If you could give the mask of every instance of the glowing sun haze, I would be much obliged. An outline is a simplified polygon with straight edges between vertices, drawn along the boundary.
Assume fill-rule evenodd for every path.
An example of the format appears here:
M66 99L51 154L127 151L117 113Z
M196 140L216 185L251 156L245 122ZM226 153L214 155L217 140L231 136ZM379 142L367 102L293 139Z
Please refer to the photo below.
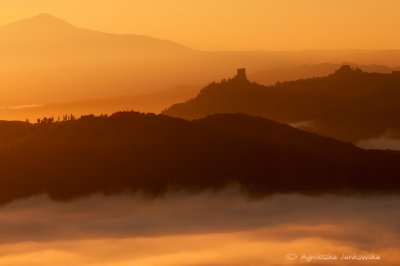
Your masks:
M317 49L400 49L400 38L397 38L400 21L398 17L400 2L396 0L338 0L334 1L324 0L254 0L250 1L234 0L207 0L197 1L175 0L149 0L145 1L131 0L102 0L92 1L70 0L0 0L0 25L44 13L49 13L81 27L116 33L131 33L149 35L155 37L177 41L192 48L206 50L292 50Z

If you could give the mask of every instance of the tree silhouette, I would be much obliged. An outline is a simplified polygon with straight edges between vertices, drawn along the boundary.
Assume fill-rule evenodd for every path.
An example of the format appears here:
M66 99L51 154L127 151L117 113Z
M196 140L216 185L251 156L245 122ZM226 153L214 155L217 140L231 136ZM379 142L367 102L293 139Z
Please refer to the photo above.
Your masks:
M55 199L64 200L96 193L110 194L125 191L141 191L156 196L164 194L170 189L182 189L194 192L206 189L221 190L232 184L238 184L248 196L263 196L273 193L300 193L309 194L332 193L398 193L400 188L400 154L386 151L366 151L349 144L305 132L261 118L238 114L214 115L201 120L188 121L167 116L132 112L121 112L108 116L85 116L79 119L55 123L41 123L39 127L22 122L9 122L1 124L0 143L0 202L4 203L19 198L45 193Z

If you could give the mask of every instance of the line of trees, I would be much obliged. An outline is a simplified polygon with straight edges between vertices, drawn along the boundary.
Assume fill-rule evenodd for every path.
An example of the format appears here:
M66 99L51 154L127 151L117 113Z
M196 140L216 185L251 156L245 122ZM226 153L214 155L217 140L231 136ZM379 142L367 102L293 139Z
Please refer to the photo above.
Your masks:
M67 121L73 121L78 120L78 118L72 114L68 115L68 114L64 115L62 117L58 116L56 121L55 116L39 118L36 120L37 124L43 124L56 122ZM84 115L79 118L83 119L92 119L96 118L96 116L92 114L88 115ZM102 114L97 117L102 118L108 117L108 115L106 114ZM26 123L30 123L29 119L26 119L25 121Z
M59 121L57 122L64 121L73 121L77 119L73 114L68 115L67 113L66 115L62 116L62 119L59 115L57 118L57 120L55 120L54 116L48 117L38 118L37 120L37 124L52 123L55 121ZM28 119L25 121L29 123L29 120Z

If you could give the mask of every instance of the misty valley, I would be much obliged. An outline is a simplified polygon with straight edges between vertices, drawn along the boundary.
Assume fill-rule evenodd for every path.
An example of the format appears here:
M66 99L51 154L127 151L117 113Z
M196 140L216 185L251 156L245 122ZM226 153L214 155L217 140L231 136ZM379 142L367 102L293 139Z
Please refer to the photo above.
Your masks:
M364 31L352 27L359 7L350 9L340 1L340 16L330 14L336 7L321 10L313 3L302 0L285 3L256 0L246 5L237 1L192 2L176 0L167 1L120 1L41 1L23 3L26 10L9 1L0 4L0 21L23 17L42 9L65 15L66 20L44 13L6 24L0 28L0 266L240 266L321 265L355 266L374 265L397 266L400 261L400 74L400 50L386 48L393 44L376 49L357 46L363 34L367 34L367 44L391 31L386 23L386 31L377 26ZM121 33L130 27L139 29L145 25L141 32L160 32L159 37ZM196 49L200 34L209 34L204 43L227 49ZM260 42L268 48L241 50L241 46ZM337 46L342 40L360 49L344 49ZM295 35L297 31L308 29L307 22L312 26L306 36ZM304 16L297 17L287 10L300 4L295 10ZM376 14L376 6L366 2L372 14ZM389 8L386 19L397 18ZM348 26L338 20L342 15L347 19ZM283 50L296 43L297 49ZM317 48L301 50L307 44Z

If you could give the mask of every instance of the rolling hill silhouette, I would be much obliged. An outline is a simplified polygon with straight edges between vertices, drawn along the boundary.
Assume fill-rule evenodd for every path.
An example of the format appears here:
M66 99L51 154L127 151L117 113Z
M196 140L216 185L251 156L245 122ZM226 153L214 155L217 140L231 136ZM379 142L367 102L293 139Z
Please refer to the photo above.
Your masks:
M340 68L342 64L322 63L323 64L305 65L299 66L292 68L277 68L250 73L249 78L251 80L253 80L260 84L270 86L268 85L273 85L278 82L291 81L295 80L311 78L327 76L333 73ZM354 68L358 68L365 72L376 73L391 73L394 71L400 71L400 67L396 67L394 68L381 65L369 65L347 64Z
M15 105L7 106L0 106L0 120L17 120L24 121L27 119L35 122L37 118L62 116L66 114L73 114L79 116L87 114L110 114L122 110L136 110L142 112L160 113L168 107L176 103L183 102L196 96L200 86L179 85L167 90L148 93L130 94L106 97L101 97L93 96L89 98L65 102L58 99L57 102L42 104ZM324 63L326 64L306 65L298 67L286 69L273 69L249 74L249 79L254 80L258 83L264 84L274 84L280 81L288 81L298 79L316 77L327 75L332 73L341 66L340 65ZM366 72L389 73L398 69L377 65L351 65Z
M107 195L115 193L142 191L154 196L159 196L171 190L181 189L195 192L207 189L219 190L233 184L239 185L249 196L262 196L274 193L301 193L308 194L331 193L398 193L400 188L400 153L384 151L367 151L345 143L309 133L265 119L241 114L214 115L203 119L191 121L160 115L121 112L110 116L90 116L58 122L45 121L35 124L20 122L0 122L0 200L3 204L13 200L43 193L49 194L53 199L65 200L101 192Z
M175 42L131 34L112 34L83 29L50 15L43 14L35 17L0 27L0 57L3 61L0 65L0 79L2 90L0 96L0 106L40 104L59 102L61 97L65 103L85 99L112 97L121 95L156 92L164 88L171 88L181 84L195 85L204 84L210 80L217 80L226 76L239 65L246 65L255 72L278 67L293 67L305 64L316 64L325 62L340 63L344 61L362 64L383 64L393 66L400 61L400 51L366 51L348 50L285 52L267 52L259 51L237 52L213 52L195 51Z
M183 103L174 105L164 111L164 114L189 119L198 118L217 113L244 113L259 116L286 123L304 123L303 127L323 135L346 141L355 141L379 136L389 130L400 130L400 72L394 72L389 74L377 73L368 73L344 65L334 73L326 77L307 79L278 83L273 86L263 86L247 80L235 78L206 86L195 98Z

